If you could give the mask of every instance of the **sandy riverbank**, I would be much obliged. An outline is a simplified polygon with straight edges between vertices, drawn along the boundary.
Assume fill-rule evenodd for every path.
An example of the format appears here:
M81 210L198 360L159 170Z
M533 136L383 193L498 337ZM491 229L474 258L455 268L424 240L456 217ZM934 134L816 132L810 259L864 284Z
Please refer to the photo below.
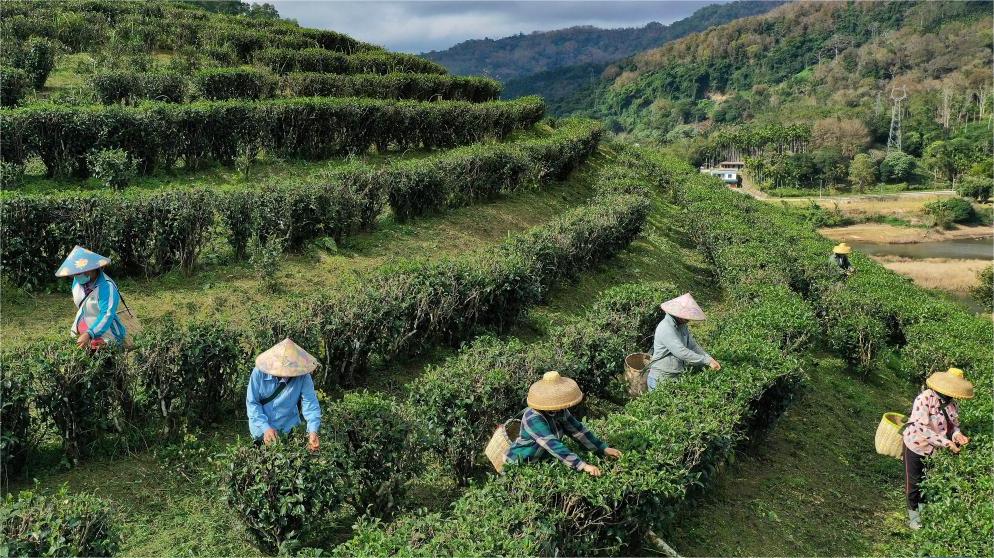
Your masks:
M936 289L963 295L967 294L970 288L977 284L978 280L977 273L992 262L983 260L936 258L913 259L896 256L873 256L875 261L896 272L909 277L917 284L923 287Z
M982 226L958 226L954 229L948 230L902 227L877 223L864 223L842 227L825 228L819 229L820 233L830 239L842 241L857 241L878 243L899 244L994 237L994 227Z

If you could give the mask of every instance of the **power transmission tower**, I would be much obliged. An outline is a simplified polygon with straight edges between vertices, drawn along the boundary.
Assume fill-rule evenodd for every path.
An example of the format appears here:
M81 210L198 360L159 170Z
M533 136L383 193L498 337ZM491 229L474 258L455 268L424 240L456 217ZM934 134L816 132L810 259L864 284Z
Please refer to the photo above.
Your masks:
M888 154L893 148L898 151L902 151L902 123L901 125L902 111L901 104L907 97L906 87L902 86L900 95L899 96L896 87L892 89L891 98L893 102L891 122L887 146Z

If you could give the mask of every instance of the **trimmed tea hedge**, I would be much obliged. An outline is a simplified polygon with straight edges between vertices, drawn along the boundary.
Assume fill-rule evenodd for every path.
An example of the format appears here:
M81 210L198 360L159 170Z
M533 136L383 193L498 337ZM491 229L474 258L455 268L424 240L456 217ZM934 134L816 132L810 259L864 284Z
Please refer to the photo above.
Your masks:
M124 70L98 73L90 79L98 101L104 104L122 103L133 104L146 100L177 102L200 100L267 99L274 97L354 97L382 99L429 101L446 100L481 102L498 100L501 90L500 83L489 78L407 73L341 75L312 72L295 72L280 76L254 68L237 67L200 70L189 79L174 73L135 72ZM12 106L28 92L27 76L18 74L20 70L4 68L4 78L3 106Z
M254 58L255 62L279 74L286 74L292 72L314 72L340 74L385 74L396 73L447 74L447 70L438 64L414 55L381 51L368 51L347 55L318 48L296 50L269 48L255 53Z
M5 240L2 262L4 276L20 286L36 287L55 280L51 272L74 245L84 243L115 260L114 275L155 275L179 267L191 270L208 241L207 231L218 226L226 228L228 241L239 260L244 258L246 248L252 236L284 238L286 249L297 249L316 237L330 236L340 240L343 236L371 226L388 200L396 204L395 211L405 217L471 201L470 194L457 191L459 180L472 180L478 189L473 196L484 197L563 177L592 151L600 137L601 127L589 121L565 121L550 137L522 142L520 147L493 145L446 152L415 162L399 162L378 168L356 163L333 173L329 184L307 184L218 192L203 189L177 190L156 193L134 192L124 196L105 193L83 197L76 195L23 195L0 200L0 234ZM425 196L421 201L409 197L418 191ZM435 196L430 188L446 188Z
M188 168L212 161L228 164L248 145L282 157L323 158L342 153L361 153L373 146L382 149L446 148L487 139L502 138L514 131L532 126L543 117L545 106L538 96L509 101L470 103L458 101L423 102L344 98L305 98L259 101L224 101L181 104L147 102L137 107L109 106L74 107L46 105L0 110L0 125L6 132L1 154L5 161L23 163L27 157L40 156L50 176L87 175L86 154L93 149L122 148L141 160L145 171L172 167L181 159Z
M460 100L474 102L485 102L499 98L502 87L500 83L489 78L452 76L427 73L392 73L384 75L370 74L345 75L311 72L294 72L283 76L280 82L280 92L287 97L325 96L332 97L355 97L393 99L408 99L425 101L438 100Z

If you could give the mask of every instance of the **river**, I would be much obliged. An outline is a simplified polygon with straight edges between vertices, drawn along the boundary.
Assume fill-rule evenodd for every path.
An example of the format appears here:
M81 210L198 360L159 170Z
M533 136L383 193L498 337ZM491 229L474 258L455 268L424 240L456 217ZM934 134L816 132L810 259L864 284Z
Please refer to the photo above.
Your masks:
M983 238L979 239L954 239L942 241L898 244L886 243L864 242L856 240L849 241L852 246L866 254L874 256L897 256L916 259L927 258L972 259L994 260L994 243L991 238Z

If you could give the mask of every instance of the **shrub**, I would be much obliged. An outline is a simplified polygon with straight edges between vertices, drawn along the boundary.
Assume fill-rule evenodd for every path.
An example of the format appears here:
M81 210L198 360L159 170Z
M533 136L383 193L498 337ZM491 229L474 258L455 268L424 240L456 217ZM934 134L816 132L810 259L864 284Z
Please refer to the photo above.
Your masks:
M92 175L103 183L107 188L120 189L128 185L136 177L138 164L124 149L104 149L91 152L87 157L87 163Z
M402 73L447 74L445 68L426 59L413 55L380 51L363 51L348 55L319 48L301 49L300 50L269 48L255 53L254 58L255 62L279 74L286 74L292 72L314 72L340 74L379 74Z
M124 372L118 364L120 354L107 346L92 355L66 340L60 342L47 343L24 352L22 359L31 376L39 385L35 403L42 415L51 419L57 428L66 456L74 463L78 463L93 452L95 443L109 433L122 430L123 414L120 377Z
M257 275L261 280L262 288L269 293L275 293L281 290L278 272L282 258L284 239L274 235L264 241L255 236L249 247L250 254L249 261Z
M334 446L340 453L342 472L347 487L343 493L344 499L361 515L383 516L392 510L403 493L403 485L422 469L422 464L412 445L411 426L416 417L406 416L394 402L379 395L362 392L351 392L326 407L322 418L325 429L335 440Z
M86 494L71 494L64 485L58 493L48 496L22 490L16 497L12 494L7 494L0 509L0 524L2 528L5 552L13 556L113 556L117 551L120 537L116 526L117 516L107 500Z
M924 209L927 215L931 217L936 227L949 228L955 223L963 223L968 222L974 219L975 213L970 202L962 198L957 197L940 200L925 204Z
M54 65L55 49L51 42L41 37L32 37L13 54L13 66L24 70L34 89L42 89Z
M371 74L343 75L312 72L294 72L283 76L280 81L280 89L285 96L314 96L359 97L390 99L408 99L425 101L436 100L460 100L474 102L490 101L498 98L502 87L496 80L474 77L461 77L432 74L394 73L386 75Z
M859 153L853 159L850 166L849 175L849 180L854 191L859 192L864 192L868 188L876 184L877 178L877 168L870 156L864 153Z
M131 366L148 401L147 417L158 416L162 423L164 436L170 437L189 427L210 425L233 412L239 380L238 374L246 372L242 364L249 362L240 345L241 334L225 324L217 322L193 322L180 327L169 318L155 328L153 335L142 335L138 341Z
M0 486L6 486L10 480L19 474L26 460L27 454L32 444L33 433L30 406L36 394L33 381L28 370L10 355L3 355L2 363L4 371L3 377L0 381L3 396L0 400Z
M292 433L270 445L258 447L253 444L233 445L225 459L229 464L225 479L228 505L237 513L249 531L261 545L270 550L290 549L301 541L306 541L309 531L321 527L324 515L337 509L342 500L342 475L334 457L340 453L333 450L327 441L320 451L313 453L307 450L298 433Z
M276 86L276 79L269 73L254 69L240 68L219 68L199 71L193 76L193 83L201 98L212 100L245 99L266 99L271 97Z
M988 313L992 312L992 303L994 303L994 266L989 265L981 270L977 276L978 284L971 288L971 295Z
M7 107L11 107L17 105L29 92L29 75L21 69L4 66L0 66L0 106Z
M124 149L142 161L142 171L171 167L181 158L191 169L211 160L230 165L242 144L253 143L270 154L286 157L322 158L341 153L364 153L370 146L425 149L446 148L487 139L498 139L535 124L544 114L544 104L536 96L514 100L472 104L458 101L422 102L366 99L308 98L259 101L207 101L185 104L147 102L137 107L71 107L47 105L0 110L0 123L7 134L0 153L5 161L20 163L32 155L40 156L50 176L83 175L86 169L78 163L90 149Z
M991 197L993 180L990 175L984 176L964 175L956 185L956 193L964 198L970 198L975 200L979 203L986 203Z
M24 166L20 164L0 161L0 190L5 190L16 189L23 183L24 171Z

